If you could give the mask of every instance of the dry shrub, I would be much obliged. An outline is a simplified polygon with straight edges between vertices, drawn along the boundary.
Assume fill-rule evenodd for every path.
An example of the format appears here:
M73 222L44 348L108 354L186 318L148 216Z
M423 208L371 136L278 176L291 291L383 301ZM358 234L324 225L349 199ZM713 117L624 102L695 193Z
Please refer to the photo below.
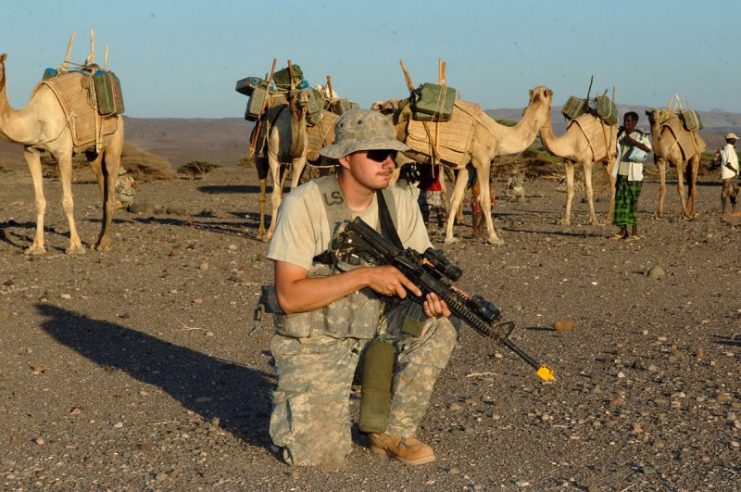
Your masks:
M161 180L170 180L177 179L177 175L169 160L165 157L148 152L133 144L125 143L122 155L121 165L140 183Z
M185 175L191 178L200 178L214 170L223 166L220 165L204 161L191 161L177 168L177 172Z
M139 183L161 180L169 180L178 178L167 158L148 152L133 144L125 143L121 158L121 164ZM90 152L74 154L72 161L73 171L76 182L84 182L95 179L89 171L88 158L94 158L95 154ZM43 177L59 177L59 172L57 162L51 154L43 152L41 158ZM83 172L86 176L80 176Z
M248 168L254 168L255 166L255 161L254 157L249 157L245 156L240 159L238 163L238 167L250 169Z

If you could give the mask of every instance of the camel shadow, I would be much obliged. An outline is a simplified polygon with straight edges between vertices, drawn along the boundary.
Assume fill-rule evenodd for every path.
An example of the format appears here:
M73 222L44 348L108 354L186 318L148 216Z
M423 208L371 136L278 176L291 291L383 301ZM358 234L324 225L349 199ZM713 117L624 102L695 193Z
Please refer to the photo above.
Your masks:
M188 219L182 219L170 217L163 217L150 216L146 217L137 217L132 220L147 225L153 223L181 227L187 227L226 235L237 236L262 242L257 236L258 220L251 218L249 222L242 220L238 222L226 221L203 221ZM245 213L237 214L233 215L244 217Z
M604 237L604 234L597 233L583 232L558 231L548 230L517 229L510 227L501 227L500 230L509 232L520 233L538 234L551 236L551 235L571 237L582 238L595 237L600 238Z
M120 369L142 382L156 386L168 393L185 407L213 423L218 420L220 427L247 443L269 449L271 443L268 433L270 406L270 394L274 386L273 378L267 373L217 358L162 340L115 323L93 319L53 305L37 304L38 311L46 318L41 327L53 338L104 368Z
M737 335L729 336L713 335L713 339L715 343L720 345L736 347L741 346L741 335Z
M36 226L36 222L17 222L11 219L10 221L0 223L0 242L3 242L19 250L23 251L32 244ZM69 233L60 232L54 227L44 226L44 234L52 234L69 239ZM20 228L30 230L30 234L24 234L9 230L12 228ZM53 247L47 243L46 248L64 252L65 247ZM14 241L16 238L18 242Z
M230 194L234 193L251 194L259 194L259 185L206 185L197 187L197 191L208 194ZM268 195L272 193L273 189L273 185L266 185L266 192ZM287 185L284 189L284 193L290 192L290 187Z
M197 191L208 194L234 194L257 193L259 192L259 186L255 185L206 185L197 187Z

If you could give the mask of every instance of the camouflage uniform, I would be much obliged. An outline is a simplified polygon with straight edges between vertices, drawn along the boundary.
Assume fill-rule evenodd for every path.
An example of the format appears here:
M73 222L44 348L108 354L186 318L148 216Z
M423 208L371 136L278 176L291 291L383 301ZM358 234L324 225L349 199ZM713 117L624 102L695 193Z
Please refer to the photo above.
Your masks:
M122 166L119 170L119 175L116 184L115 192L116 194L116 208L126 208L133 203L137 185L133 176L127 172Z
M359 358L371 339L339 338L323 334L315 334L303 339L276 334L271 343L271 350L275 359L279 383L273 397L273 410L270 422L270 434L274 444L282 448L286 463L294 465L316 465L340 463L351 450L350 418L348 404L352 381ZM419 338L401 334L396 340L397 355L392 386L392 397L387 433L406 437L413 436L426 411L435 381L448 362L456 342L457 332L447 318L429 319L426 328Z
M457 332L447 318L428 319L420 337L414 337L401 333L401 321L388 303L399 303L364 289L313 311L275 317L276 334L270 343L279 382L273 396L273 409L270 421L270 434L274 444L281 447L286 463L293 465L329 465L341 463L352 448L348 402L354 373L364 351L374 337L381 333L395 341L396 353L388 433L406 437L412 436L425 413L435 381L449 360L456 342ZM275 234L267 256L276 261L287 261L307 269L306 260L329 248L331 240L344 221L351 219L335 177L331 176L303 185L289 195L281 206ZM425 230L419 210L409 193L386 189L383 193L402 242L406 246L423 249L430 244L425 231L421 240L418 233ZM341 124L371 125L372 131L385 135L383 125L389 125L390 137L376 139L375 147L348 148L348 139L338 139L340 147L321 149L324 155L334 158L359 150L392 148L393 129L384 117L379 120L363 111L349 111L337 121L337 134L341 135ZM336 273L329 266L314 263L309 268L309 276L324 276ZM295 220L311 220L311 230L300 234L293 230ZM370 217L359 215L374 228L378 215L374 210ZM280 255L280 248L290 242L289 252ZM327 217L322 216L322 200Z

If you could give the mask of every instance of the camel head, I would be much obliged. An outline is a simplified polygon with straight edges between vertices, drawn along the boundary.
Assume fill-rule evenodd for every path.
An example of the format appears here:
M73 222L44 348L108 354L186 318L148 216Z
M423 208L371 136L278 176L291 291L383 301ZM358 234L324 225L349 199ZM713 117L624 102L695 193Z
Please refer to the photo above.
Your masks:
M380 100L373 102L370 108L371 110L380 112L385 115L393 114L397 110L399 106L399 100L395 99L388 100Z
M289 99L290 103L289 106L291 112L297 115L301 113L305 113L308 107L309 103L309 96L307 92L302 90L293 90L289 95Z
M671 117L671 113L668 110L659 108L651 108L645 111L648 118L650 125L660 124L667 120Z
M523 111L523 116L527 113L533 111L537 122L537 129L547 124L550 115L552 102L553 91L545 86L537 86L529 91L529 102L527 107Z
M538 103L539 102L544 102L550 107L552 100L553 91L548 88L543 86L537 86L529 91L529 105Z

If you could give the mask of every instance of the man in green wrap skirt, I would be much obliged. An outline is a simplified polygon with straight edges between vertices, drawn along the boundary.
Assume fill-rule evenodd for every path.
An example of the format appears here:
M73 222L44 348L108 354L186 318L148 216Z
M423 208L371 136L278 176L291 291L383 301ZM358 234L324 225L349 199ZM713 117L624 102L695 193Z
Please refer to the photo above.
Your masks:
M640 238L638 234L638 202L641 191L643 178L643 163L647 158L652 149L648 135L636 128L639 118L636 112L631 111L624 114L624 126L620 128L617 138L617 163L613 169L613 174L616 178L616 190L615 207L612 223L620 229L611 239L636 240Z
M397 459L410 466L435 461L434 450L414 437L416 429L425 414L435 381L449 360L457 339L457 331L449 320L450 310L435 294L428 295L422 309L427 318L416 337L401 331L401 323L388 315L389 308L410 292L421 296L419 289L394 267L362 263L338 265L321 261L331 256L333 240L349 221L358 216L377 230L387 226L389 216L403 246L422 252L431 245L417 204L409 192L388 185L395 168L395 153L409 148L396 139L393 125L382 114L365 110L352 110L342 115L335 124L336 142L322 149L323 156L338 160L338 175L324 177L302 185L285 197L279 211L275 233L267 252L275 267L275 298L285 314L274 316L276 332L271 343L278 381L274 395L269 434L288 465L340 467L352 449L349 400L353 378L360 357L374 339L390 340L394 348L393 372L387 425L384 432L368 432L372 451Z

